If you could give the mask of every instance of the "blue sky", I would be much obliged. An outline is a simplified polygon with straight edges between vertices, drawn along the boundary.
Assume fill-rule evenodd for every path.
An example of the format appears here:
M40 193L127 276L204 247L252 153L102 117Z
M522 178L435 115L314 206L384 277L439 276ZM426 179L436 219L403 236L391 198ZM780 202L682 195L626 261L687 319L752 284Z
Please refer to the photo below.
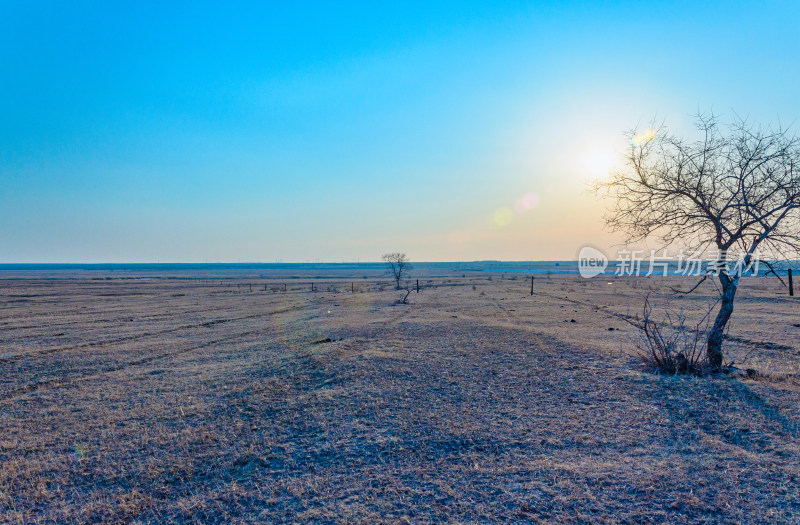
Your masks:
M711 109L725 117L737 113L757 121L792 123L800 116L800 38L797 34L800 4L592 2L314 3L6 2L0 3L0 262L332 261L377 260L386 251L406 251L413 260L572 259L586 242L606 249L616 240L602 226L603 204L586 192L587 181L604 174L624 145L623 132L656 116L678 131L688 128L692 112Z

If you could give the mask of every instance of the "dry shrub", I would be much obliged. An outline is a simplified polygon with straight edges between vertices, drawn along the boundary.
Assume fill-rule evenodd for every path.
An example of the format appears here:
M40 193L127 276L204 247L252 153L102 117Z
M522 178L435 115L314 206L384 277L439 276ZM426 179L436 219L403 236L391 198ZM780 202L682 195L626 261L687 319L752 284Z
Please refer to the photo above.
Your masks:
M708 305L699 321L693 324L689 322L682 308L674 308L667 302L658 312L651 302L649 293L645 298L641 316L627 321L639 329L639 337L634 339L635 353L648 368L657 373L664 374L686 374L702 376L715 369L707 358L706 346L711 323L711 318L716 302Z

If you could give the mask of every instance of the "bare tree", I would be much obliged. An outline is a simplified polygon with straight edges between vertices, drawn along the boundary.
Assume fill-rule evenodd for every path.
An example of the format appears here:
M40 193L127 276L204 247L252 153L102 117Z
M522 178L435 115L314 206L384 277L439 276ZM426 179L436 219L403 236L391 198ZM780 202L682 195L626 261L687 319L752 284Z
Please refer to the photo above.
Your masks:
M401 280L406 273L411 269L411 264L405 253L400 253L396 252L394 253L384 254L382 257L383 261L386 262L395 281L397 290L401 289Z
M666 246L678 244L683 248L699 252L717 251L718 278L721 286L719 308L706 343L707 358L713 369L722 366L722 345L726 326L732 314L736 292L744 270L760 253L772 258L796 257L800 250L800 140L782 128L761 128L738 119L722 130L716 116L697 115L698 140L689 141L671 135L665 127L630 134L631 146L627 154L625 168L614 173L608 181L598 183L597 189L612 197L615 203L606 220L613 230L627 232L629 242L638 242L653 237L659 238ZM731 265L734 252L738 252L739 264Z

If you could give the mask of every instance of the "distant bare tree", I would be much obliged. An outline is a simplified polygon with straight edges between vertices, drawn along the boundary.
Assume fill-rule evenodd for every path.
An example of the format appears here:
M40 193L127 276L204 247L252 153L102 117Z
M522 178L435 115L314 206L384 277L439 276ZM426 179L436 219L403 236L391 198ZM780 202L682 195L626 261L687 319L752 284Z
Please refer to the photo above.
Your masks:
M400 253L396 252L394 253L384 254L382 257L383 261L386 262L395 281L397 290L401 289L401 280L406 273L411 269L411 264L405 253Z
M688 141L672 135L663 127L640 133L630 132L631 146L626 157L626 167L611 175L610 180L598 183L597 188L612 198L615 204L606 220L612 229L627 232L629 242L638 242L650 237L660 238L665 247L676 243L687 249L702 252L717 249L719 268L729 268L718 273L721 289L718 312L709 332L706 347L707 358L712 369L720 369L723 360L722 345L726 326L732 314L735 296L743 271L760 252L773 258L797 257L800 252L800 141L784 129L756 127L738 118L722 131L715 116L697 115L698 140ZM737 251L742 264L731 266L729 258Z

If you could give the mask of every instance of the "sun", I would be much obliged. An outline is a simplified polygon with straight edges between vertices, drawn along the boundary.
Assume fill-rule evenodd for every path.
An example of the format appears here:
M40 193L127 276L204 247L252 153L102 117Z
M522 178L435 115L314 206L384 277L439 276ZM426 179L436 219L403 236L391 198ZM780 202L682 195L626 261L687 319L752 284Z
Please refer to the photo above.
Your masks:
M616 163L617 159L615 152L609 148L595 148L587 152L584 158L584 165L586 170L591 176L598 177L607 176Z

